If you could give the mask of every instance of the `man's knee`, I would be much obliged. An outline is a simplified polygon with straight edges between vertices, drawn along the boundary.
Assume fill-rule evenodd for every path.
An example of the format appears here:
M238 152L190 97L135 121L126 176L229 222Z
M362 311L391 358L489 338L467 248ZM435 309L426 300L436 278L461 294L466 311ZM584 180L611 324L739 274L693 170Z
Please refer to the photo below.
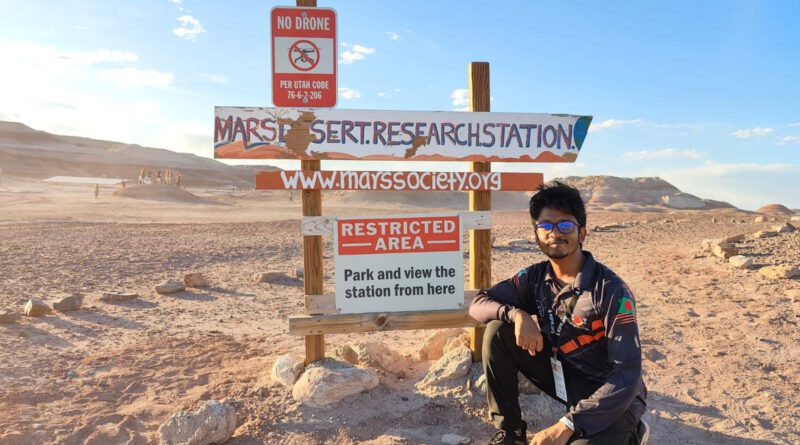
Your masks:
M486 325L483 342L483 357L489 357L495 353L496 353L497 349L510 341L514 342L514 325L497 320L493 320Z

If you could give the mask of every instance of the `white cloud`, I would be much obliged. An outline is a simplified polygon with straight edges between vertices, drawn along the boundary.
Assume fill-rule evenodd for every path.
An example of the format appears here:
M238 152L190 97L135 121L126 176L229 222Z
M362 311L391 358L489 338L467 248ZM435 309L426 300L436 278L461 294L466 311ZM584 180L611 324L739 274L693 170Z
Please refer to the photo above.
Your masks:
M170 86L174 79L173 73L167 73L150 70L142 70L130 67L123 68L100 70L97 75L101 79L110 81L120 87L149 87L164 88Z
M382 91L377 93L378 96L381 97L391 98L398 94L401 90L395 87L392 91L388 92Z
M783 145L788 144L800 144L800 136L784 136L786 137L782 137L779 141L779 144Z
M355 99L361 97L361 92L357 90L351 88L345 87L340 87L338 90L339 96L347 100Z
M452 91L450 97L452 101L452 105L455 107L453 111L469 111L470 103L469 93L468 89L462 89L457 89Z
M786 126L788 127L800 127L800 122L796 122L798 123L793 123Z
M634 125L642 123L644 121L641 119L624 120L614 119L608 119L606 120L595 124L593 123L590 128L593 131L600 131L614 128L618 128L623 126Z
M229 79L226 76L206 73L199 73L199 77L204 80L221 85L226 85L229 83Z
M212 152L213 142L213 127L193 122L179 122L166 124L156 131L152 138L145 142L146 145L158 148L163 148L179 152L189 153L193 153L199 156L209 157Z
M173 4L178 5L182 3L182 0L168 0Z
M669 148L666 149L650 151L644 150L645 151L625 152L623 155L624 158L641 160L642 159L673 158L683 158L698 159L702 157L704 154L694 149L687 149L683 150L679 149Z
M198 35L206 32L199 20L189 15L185 15L177 18L181 26L172 30L175 35L189 41L195 41Z
M393 41L398 41L400 40L400 36L397 32L389 31L388 31L384 34L387 34L388 38Z
M732 135L740 139L746 139L754 137L760 137L768 135L774 131L774 128L769 128L758 127L750 129L741 129L736 131Z
M366 56L374 53L376 49L367 47L357 44L349 45L342 43L343 46L351 48L347 50L340 53L339 63L344 64L351 64L357 61L364 60Z

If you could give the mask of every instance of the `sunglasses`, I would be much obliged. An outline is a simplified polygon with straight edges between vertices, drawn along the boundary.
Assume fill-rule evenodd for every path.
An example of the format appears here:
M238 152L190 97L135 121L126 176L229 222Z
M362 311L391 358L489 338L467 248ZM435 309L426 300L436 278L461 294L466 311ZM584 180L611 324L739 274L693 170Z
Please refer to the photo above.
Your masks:
M567 220L556 223L543 222L535 224L535 228L540 231L544 233L548 233L552 232L556 227L561 234L570 234L574 232L578 226L576 222Z

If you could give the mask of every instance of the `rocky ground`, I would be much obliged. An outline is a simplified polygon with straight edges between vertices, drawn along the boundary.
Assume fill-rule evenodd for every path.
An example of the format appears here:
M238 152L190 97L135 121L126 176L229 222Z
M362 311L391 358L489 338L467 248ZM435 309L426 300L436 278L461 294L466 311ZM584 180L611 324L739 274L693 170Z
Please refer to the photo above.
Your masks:
M416 386L433 364L419 358L419 351L432 330L325 336L328 350L371 342L381 343L401 356L393 372L375 368L380 383L374 389L325 408L312 408L295 401L290 390L272 380L269 372L276 359L285 353L304 354L303 339L287 334L287 316L303 311L302 281L290 276L303 259L298 217L270 218L266 208L250 208L245 198L225 197L229 207L184 205L165 222L160 203L141 204L134 216L128 203L115 221L116 198L100 197L105 210L91 209L90 193L74 201L80 217L66 209L57 211L34 199L23 202L5 192L0 201L13 211L0 216L0 307L20 311L30 297L49 303L65 295L83 293L83 308L0 324L0 444L158 444L158 427L178 410L195 410L208 400L223 401L236 410L236 429L228 444L435 444L451 433L482 443L493 431L486 420L485 397L474 384L477 366L468 377L420 389ZM800 279L764 278L757 268L772 265L800 266L800 230L764 238L746 237L760 230L769 230L781 221L754 222L754 215L728 210L657 213L591 212L590 231L585 248L625 278L637 297L646 382L650 391L646 418L652 426L651 444L800 444L798 315L800 311ZM530 224L524 211L494 212L493 281L501 280L543 257L534 247L504 247L509 239L531 238ZM734 244L739 253L753 258L752 268L740 269L702 248L702 241L743 234L746 238ZM559 407L541 395L523 395L525 418L541 428L560 417ZM211 287L160 295L152 290L157 283L195 271L203 273ZM254 283L252 274L269 269L285 270L290 277L269 283ZM325 241L325 291L333 291L333 267L330 239ZM105 291L136 293L140 297L120 302L99 301ZM325 214L358 214L361 210L352 207L325 207ZM298 204L285 202L276 215L299 215ZM386 214L393 209L368 209Z

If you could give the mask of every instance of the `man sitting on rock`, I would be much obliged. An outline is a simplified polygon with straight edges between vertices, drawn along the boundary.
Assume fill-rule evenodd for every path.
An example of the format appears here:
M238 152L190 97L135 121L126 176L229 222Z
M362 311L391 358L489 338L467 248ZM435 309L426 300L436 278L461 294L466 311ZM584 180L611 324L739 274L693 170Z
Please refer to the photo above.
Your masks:
M537 432L530 443L538 445L589 444L631 445L645 443L650 429L639 419L645 410L646 389L642 379L642 364L634 298L626 284L612 271L595 260L590 252L581 250L586 234L586 211L578 189L556 182L542 187L530 200L530 211L537 243L549 260L524 268L513 277L479 293L470 307L470 315L479 322L488 323L483 340L483 364L486 377L490 418L498 430L489 444L526 444L526 423L522 420L518 395L518 371L548 395L568 406L568 411L558 422Z

